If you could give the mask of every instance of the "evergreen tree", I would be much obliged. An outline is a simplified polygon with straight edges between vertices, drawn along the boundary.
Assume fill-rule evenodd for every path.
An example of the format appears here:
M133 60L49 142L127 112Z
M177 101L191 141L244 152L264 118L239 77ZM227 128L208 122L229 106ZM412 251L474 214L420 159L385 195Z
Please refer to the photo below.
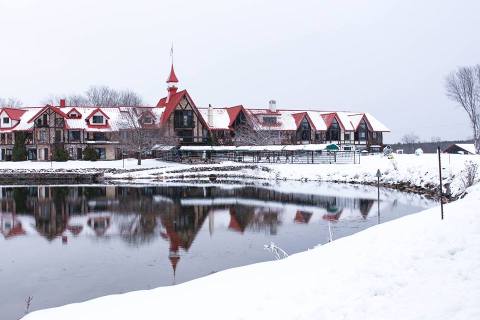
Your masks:
M84 149L83 154L84 161L85 160L95 161L98 160L98 155L97 153L92 147L88 146Z
M27 158L27 153L25 145L26 135L24 132L15 132L15 141L12 153L12 161L25 161Z

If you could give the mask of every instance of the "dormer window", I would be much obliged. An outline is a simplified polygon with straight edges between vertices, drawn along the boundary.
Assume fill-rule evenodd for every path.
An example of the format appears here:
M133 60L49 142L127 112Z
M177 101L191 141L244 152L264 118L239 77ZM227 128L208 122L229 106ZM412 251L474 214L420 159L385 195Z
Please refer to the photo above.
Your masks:
M3 117L3 122L2 120L3 124L9 124L10 123L10 119L7 117Z
M69 114L69 116L71 119L75 119L79 118L79 114L78 114L74 112L73 112Z
M95 124L103 124L104 122L104 117L101 115L94 115L92 118L92 123Z
M145 124L152 124L152 118L150 117L144 117L143 122Z
M277 118L275 117L263 117L263 120L264 124L269 125L273 125L277 124Z

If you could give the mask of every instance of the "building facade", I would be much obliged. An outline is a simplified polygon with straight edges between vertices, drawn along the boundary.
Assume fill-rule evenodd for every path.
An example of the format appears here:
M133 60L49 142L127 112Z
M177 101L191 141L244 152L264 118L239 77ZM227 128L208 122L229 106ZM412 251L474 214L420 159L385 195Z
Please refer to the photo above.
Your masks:
M70 159L82 159L85 148L90 147L96 151L99 159L104 160L120 159L123 153L124 143L133 131L144 130L156 130L154 135L150 135L150 144L171 145L261 145L284 144L337 144L341 150L357 150L378 151L383 147L383 135L390 130L372 115L365 112L331 111L291 109L278 109L275 101L271 100L266 108L247 107L242 105L219 108L208 107L204 108L197 107L187 90L178 90L178 79L172 66L167 82L167 95L159 100L155 106L124 107L89 107L69 106L66 100L60 100L59 106L47 105L42 107L0 108L0 160L12 160L15 142L21 141L25 146L28 160L50 160L56 149L60 148L66 150ZM135 119L133 124L131 120L132 115Z

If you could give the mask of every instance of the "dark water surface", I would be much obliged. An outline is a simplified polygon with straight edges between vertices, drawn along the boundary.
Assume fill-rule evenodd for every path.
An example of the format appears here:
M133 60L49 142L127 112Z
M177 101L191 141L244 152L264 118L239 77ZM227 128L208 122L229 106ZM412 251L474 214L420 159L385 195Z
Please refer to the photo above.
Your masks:
M25 311L27 298L32 297L30 311L84 300L105 295L180 283L229 268L273 259L273 255L264 249L264 245L273 242L290 254L357 232L370 226L416 212L433 204L419 196L383 190L380 203L380 217L377 216L376 188L323 183L319 184L294 184L258 187L164 185L154 186L56 186L0 187L0 320L18 319Z

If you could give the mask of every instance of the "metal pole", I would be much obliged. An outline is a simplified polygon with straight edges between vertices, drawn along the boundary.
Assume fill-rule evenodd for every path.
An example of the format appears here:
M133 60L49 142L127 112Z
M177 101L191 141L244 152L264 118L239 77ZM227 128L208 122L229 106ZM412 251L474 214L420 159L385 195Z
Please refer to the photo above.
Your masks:
M379 183L381 175L380 169L378 169L376 174L377 180L377 224L380 224L380 198L379 187Z
M124 151L122 147L121 151L122 155L122 167L125 168L124 157Z
M440 146L438 146L437 149L438 154L439 172L439 191L440 201L441 213L441 217L442 221L444 219L443 202L443 197L442 174L441 159Z
M380 201L379 184L380 176L378 176L377 179L377 223L380 224Z

